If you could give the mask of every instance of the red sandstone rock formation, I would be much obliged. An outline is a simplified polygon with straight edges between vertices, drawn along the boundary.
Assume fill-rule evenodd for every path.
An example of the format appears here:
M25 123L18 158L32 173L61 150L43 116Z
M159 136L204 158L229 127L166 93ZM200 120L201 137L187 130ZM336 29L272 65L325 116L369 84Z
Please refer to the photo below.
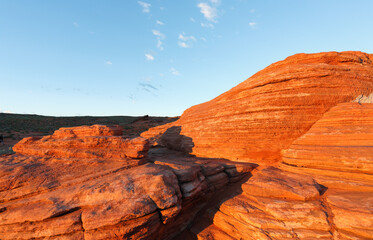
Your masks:
M197 234L199 239L250 239L254 240L269 239L332 239L331 227L328 221L327 213L320 198L320 194L323 190L323 187L319 185L310 177L285 172L273 167L269 167L254 175L249 181L242 185L242 189L243 193L223 202L216 213L211 217L213 224L202 230L195 226L191 230Z
M332 108L321 119L314 124L308 132L293 142L289 148L283 151L283 159L278 168L270 167L261 170L242 185L242 193L222 203L214 215L210 216L213 224L201 230L197 224L190 230L201 239L373 239L373 104L342 103Z
M32 155L44 157L49 156L56 157L89 159L93 158L114 159L139 158L143 158L147 152L149 148L147 140L141 137L133 139L125 139L122 137L123 129L119 126L112 126L95 125L91 126L87 126L68 128L62 128L54 132L54 134L50 136L46 136L42 138L32 137L25 138L13 147L14 151L20 154L28 155Z
M235 160L262 163L280 160L280 151L286 148L297 138L304 134L329 109L339 103L351 101L361 94L368 96L373 90L373 55L357 52L328 53L308 54L297 54L279 62L273 64L259 72L237 86L210 101L192 107L186 110L179 120L166 126L157 127L141 135L148 138L166 133L162 140L163 144L172 148L186 151L201 157L220 157ZM179 132L166 132L170 126L179 126ZM189 140L193 139L193 145Z
M328 187L333 187L344 182L355 182L354 187L355 189L358 183L373 185L373 104L343 103L332 108L318 121L314 124L308 132L293 142L289 148L283 151L283 167L290 171L294 171L311 174L318 178L319 182Z
M229 91L210 101L188 109L178 121L154 128L142 134L142 138L123 140L121 130L116 127L97 126L61 129L49 136L38 139L31 138L23 140L14 147L17 154L0 158L0 239L209 239L347 239L373 239L373 109L371 101L373 89L373 56L358 52L299 54L270 66ZM147 138L154 145L166 145L169 149L158 146L149 150ZM198 156L185 155L181 150Z
M48 136L39 139L27 138L18 143L14 148L17 154L0 158L0 239L170 239L188 226L198 212L217 192L233 182L237 182L253 170L256 164L244 163L236 163L222 159L202 159L159 148L151 150L147 159L148 143L144 138L130 139L122 139L120 128L94 125L72 128L63 128Z

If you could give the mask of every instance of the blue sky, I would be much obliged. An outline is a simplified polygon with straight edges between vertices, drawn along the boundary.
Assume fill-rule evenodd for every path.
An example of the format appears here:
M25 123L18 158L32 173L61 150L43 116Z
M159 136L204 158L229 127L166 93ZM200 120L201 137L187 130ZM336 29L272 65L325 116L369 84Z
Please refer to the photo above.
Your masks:
M207 101L228 90L270 64L297 53L307 52L358 50L373 54L373 1L369 0L298 0L145 0L141 1L131 0L66 0L62 1L52 0L0 0L0 112L27 113L58 116L91 115L101 116L110 115L141 115L174 116L179 115L190 106Z

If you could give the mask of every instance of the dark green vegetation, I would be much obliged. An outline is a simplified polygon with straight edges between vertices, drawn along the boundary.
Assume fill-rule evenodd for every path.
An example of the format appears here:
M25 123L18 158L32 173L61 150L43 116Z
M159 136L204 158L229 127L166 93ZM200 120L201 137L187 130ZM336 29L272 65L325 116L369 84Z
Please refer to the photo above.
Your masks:
M12 151L12 147L8 147L4 148L0 148L0 155L7 154L14 154L13 149Z
M146 117L117 116L92 117L90 116L68 117L54 117L35 115L18 114L14 114L0 113L0 132L7 133L18 132L26 134L30 132L38 132L48 134L62 127L69 127L85 125L101 124L104 125L122 125L125 129L129 127L134 121L142 118L146 119ZM172 119L176 120L176 118L160 117L148 117L152 122L157 123L162 123L168 120L172 121Z
M100 124L105 125L119 125L123 126L124 132L124 136L131 137L136 136L152 127L165 124L177 120L177 118L165 117L158 117L144 116L140 117L124 116L103 116L98 117L90 116L68 117L55 117L24 114L14 114L0 113L0 134L4 136L5 145L0 146L0 154L12 154L11 148L15 143L25 137L34 136L50 135L56 130L62 127L72 127L76 126Z

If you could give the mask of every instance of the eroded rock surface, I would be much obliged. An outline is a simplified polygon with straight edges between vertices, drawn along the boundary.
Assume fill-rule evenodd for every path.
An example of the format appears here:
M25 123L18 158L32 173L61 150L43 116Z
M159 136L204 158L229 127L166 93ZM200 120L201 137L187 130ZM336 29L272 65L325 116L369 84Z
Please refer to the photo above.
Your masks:
M48 137L24 139L14 147L17 154L0 158L0 239L209 239L373 239L373 106L370 102L373 90L373 55L358 52L298 54L271 65L229 91L210 101L188 109L178 121L151 129L135 139L124 139L119 127L96 126L60 129Z
M119 126L112 126L95 125L91 126L87 126L68 128L62 128L54 132L54 134L50 136L46 136L41 138L37 137L29 137L22 140L13 147L13 150L19 154L30 155L45 157L50 156L57 157L90 159L95 158L125 159L128 158L141 158L145 156L149 148L148 140L141 137L130 139L125 139L122 137L123 129Z
M242 185L242 193L223 202L212 217L213 225L201 230L196 226L191 229L201 239L225 239L219 237L223 233L233 239L251 239L255 240L262 239L331 239L332 235L330 232L331 228L328 222L327 215L320 199L320 194L323 190L323 187L317 184L311 177L307 177L297 174L288 173L273 167L269 167L262 170L255 175ZM219 235L214 234L218 231Z
M332 108L318 121L314 124L308 132L293 142L288 149L283 150L283 163L282 167L290 171L293 171L312 174L324 185L328 187L337 187L335 186L350 183L352 188L356 188L360 185L367 187L373 187L373 104L365 103L361 104L357 103L342 103ZM340 186L343 188L349 186Z
M164 145L191 153L201 157L219 157L233 160L255 162L260 164L273 162L281 159L281 150L286 148L296 139L305 133L328 110L339 103L352 101L360 95L369 96L373 91L373 55L357 52L327 52L329 53L306 54L297 54L277 63L271 65L230 90L210 101L192 107L186 110L177 122L154 128L143 134L144 137L159 137ZM176 128L172 130L168 130L172 127Z
M236 163L222 159L203 159L156 147L150 151L148 158L144 158L148 149L147 139L122 139L121 128L95 125L81 127L60 129L51 136L47 136L40 139L24 139L15 146L16 154L0 158L0 239L163 239L170 239L188 226L198 212L215 194L232 182L236 182L252 171L257 165L248 163Z
M373 239L373 173L372 169L373 155L373 104L365 103L361 104L348 102L340 104L332 108L319 120L312 126L308 132L293 142L289 148L283 151L283 159L277 168L269 167L259 170L245 183L241 187L243 191L239 195L231 197L221 203L209 217L212 224L202 229L195 225L190 230L200 239L224 239L223 235L230 239Z

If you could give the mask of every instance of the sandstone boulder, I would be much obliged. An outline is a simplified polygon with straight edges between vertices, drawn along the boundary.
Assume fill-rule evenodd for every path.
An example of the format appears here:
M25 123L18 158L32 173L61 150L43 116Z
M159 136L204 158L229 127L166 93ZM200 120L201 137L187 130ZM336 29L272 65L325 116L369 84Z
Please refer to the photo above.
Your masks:
M15 145L13 149L17 154L31 155L43 157L51 156L49 157L92 159L94 158L109 159L141 158L145 156L149 148L149 145L147 140L141 137L130 139L125 139L122 137L123 129L119 126L114 126L95 125L91 126L87 126L68 128L62 128L55 131L53 135L40 138L38 137L31 137L25 138Z

